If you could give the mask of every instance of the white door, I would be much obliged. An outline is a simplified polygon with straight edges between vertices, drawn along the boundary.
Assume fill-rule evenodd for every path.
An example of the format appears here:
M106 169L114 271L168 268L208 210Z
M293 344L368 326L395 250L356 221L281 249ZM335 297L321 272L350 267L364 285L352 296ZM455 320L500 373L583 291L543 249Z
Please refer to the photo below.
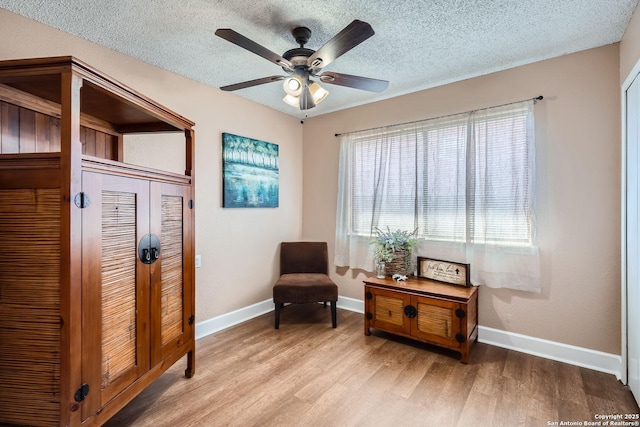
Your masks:
M630 85L626 92L626 107L627 115L626 136L626 172L627 176L626 199L626 239L627 313L627 369L628 383L636 401L640 401L640 213L640 173L640 77L636 77L634 82Z

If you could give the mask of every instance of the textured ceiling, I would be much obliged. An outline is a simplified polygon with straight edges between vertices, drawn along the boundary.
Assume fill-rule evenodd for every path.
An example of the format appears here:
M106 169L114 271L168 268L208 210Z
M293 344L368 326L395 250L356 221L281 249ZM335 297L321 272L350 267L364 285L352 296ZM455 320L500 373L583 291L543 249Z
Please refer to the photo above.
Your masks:
M302 25L312 29L312 36L306 47L317 50L354 19L367 21L377 33L329 65L323 70L389 80L389 88L383 93L372 93L345 87L322 84L331 93L322 104L303 113L282 102L283 90L280 82L239 90L235 94L298 117L310 117L582 50L619 42L639 0L395 0L324 0L316 1L282 0L100 0L0 0L0 7L209 85L216 87L284 73L278 66L214 35L216 28L230 28L279 54L297 46L289 31L294 27Z

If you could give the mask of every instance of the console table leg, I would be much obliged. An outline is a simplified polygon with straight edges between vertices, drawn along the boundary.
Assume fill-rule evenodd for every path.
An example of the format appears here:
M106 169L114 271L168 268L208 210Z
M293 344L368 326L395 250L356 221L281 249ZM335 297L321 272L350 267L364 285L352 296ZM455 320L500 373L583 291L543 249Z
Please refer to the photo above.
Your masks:
M365 336L370 336L371 334L369 326L366 324L365 323L364 332Z
M192 378L195 373L195 349L193 349L187 353L187 367L185 371L185 377L188 378Z
M462 349L461 350L461 357L460 361L465 364L468 364L469 356L469 345L464 345Z

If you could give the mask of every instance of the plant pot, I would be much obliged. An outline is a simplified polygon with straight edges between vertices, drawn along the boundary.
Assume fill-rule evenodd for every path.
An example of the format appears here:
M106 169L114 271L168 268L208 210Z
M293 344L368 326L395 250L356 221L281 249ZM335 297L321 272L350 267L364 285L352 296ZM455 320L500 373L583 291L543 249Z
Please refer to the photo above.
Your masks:
M394 252L393 260L385 264L386 274L392 276L395 274L399 274L409 276L409 269L408 260L410 256L410 251L408 254L406 250L398 250Z

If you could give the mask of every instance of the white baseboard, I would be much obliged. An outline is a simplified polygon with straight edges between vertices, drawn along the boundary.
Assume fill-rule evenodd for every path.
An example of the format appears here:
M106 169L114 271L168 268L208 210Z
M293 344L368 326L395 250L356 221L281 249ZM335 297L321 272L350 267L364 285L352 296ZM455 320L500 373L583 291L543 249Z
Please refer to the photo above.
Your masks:
M343 309L359 313L364 313L364 301L356 299L347 297L339 296L337 303L337 307Z
M547 340L505 331L482 326L478 328L480 342L537 356L599 371L615 375L620 381L622 370L622 360L621 356Z
M622 379L622 360L621 356L569 345L496 329L483 326L478 326L479 342L516 351L615 375L618 379ZM196 339L198 339L272 311L274 307L272 298L264 301L218 316L196 324ZM359 313L364 313L364 301L356 299L340 296L336 307Z
M268 299L261 302L200 322L196 324L195 335L196 340L235 325L249 320L256 317L270 312L274 310L274 304L272 299ZM336 306L339 308L360 313L364 313L364 304L362 300L339 296Z
M212 318L196 324L195 331L195 336L196 340L243 322L267 313L274 310L274 304L272 298L264 301Z

